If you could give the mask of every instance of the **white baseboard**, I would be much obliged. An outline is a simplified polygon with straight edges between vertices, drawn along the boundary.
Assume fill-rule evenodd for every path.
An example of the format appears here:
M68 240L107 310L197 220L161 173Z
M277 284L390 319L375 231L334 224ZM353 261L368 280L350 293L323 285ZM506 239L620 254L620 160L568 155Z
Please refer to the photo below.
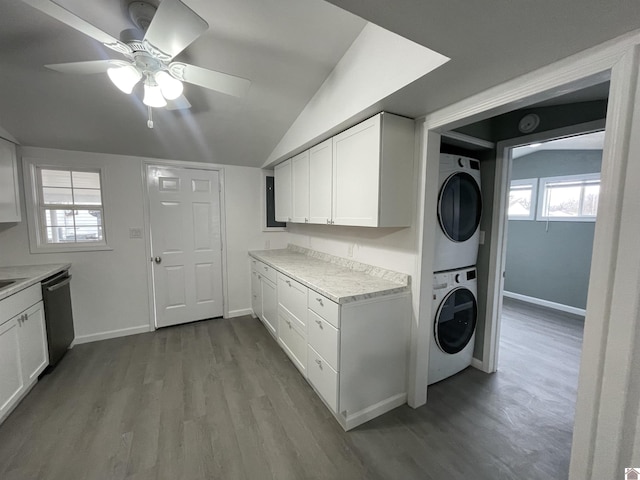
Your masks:
M471 366L479 370L484 371L484 365L482 360L479 360L475 358L472 358L471 365Z
M586 310L575 307L562 304L541 299L520 294L512 292L503 291L503 295L506 297L518 300L529 303L538 305L557 310L577 315L584 316L586 315Z
M253 315L253 311L250 307L245 309L241 309L233 310L228 312L228 317L226 318L233 318L248 315Z
M122 329L81 336L76 336L71 345L71 346L103 340L138 334L152 331L148 324L144 325Z
M345 419L341 419L342 415L334 415L346 431L350 430L393 409L406 403L407 399L407 393L401 393L383 400L360 411L350 415Z

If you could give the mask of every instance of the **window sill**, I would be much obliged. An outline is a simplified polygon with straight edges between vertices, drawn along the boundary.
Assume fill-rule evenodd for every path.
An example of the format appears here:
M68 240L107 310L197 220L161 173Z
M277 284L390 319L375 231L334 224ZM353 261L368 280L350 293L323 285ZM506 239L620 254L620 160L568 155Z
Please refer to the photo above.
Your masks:
M112 251L114 249L105 244L93 245L89 244L87 245L58 245L36 246L32 246L30 250L32 254L49 253L68 253L81 252L104 251Z

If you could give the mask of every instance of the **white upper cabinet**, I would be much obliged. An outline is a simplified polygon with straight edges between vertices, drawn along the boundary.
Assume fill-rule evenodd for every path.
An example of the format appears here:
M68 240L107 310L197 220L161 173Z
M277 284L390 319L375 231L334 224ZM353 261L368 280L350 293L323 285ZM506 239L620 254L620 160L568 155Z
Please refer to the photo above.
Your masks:
M275 208L275 217L276 221L283 222L291 221L292 215L292 172L291 161L290 159L274 167Z
M402 227L411 225L413 209L414 120L386 113L381 113L333 137L333 223L337 225L349 225L375 227Z
M309 223L318 224L330 224L332 217L333 148L333 139L331 138L310 149L309 154Z
M387 113L380 113L288 160L275 167L276 220L300 223L329 224L374 227L405 227L411 225L413 216L415 127L414 120Z
M21 217L19 195L18 173L17 169L16 148L14 144L4 139L0 138L0 223L5 222L21 222Z
M292 197L292 209L291 222L306 223L309 221L309 203L310 199L309 184L310 174L309 149L291 158L291 171L292 179L291 183Z

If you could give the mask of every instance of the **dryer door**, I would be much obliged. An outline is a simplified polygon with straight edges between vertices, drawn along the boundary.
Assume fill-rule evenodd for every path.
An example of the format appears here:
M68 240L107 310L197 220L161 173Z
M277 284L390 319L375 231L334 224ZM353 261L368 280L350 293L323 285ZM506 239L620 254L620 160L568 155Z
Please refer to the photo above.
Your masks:
M480 189L476 181L470 174L463 172L458 172L449 176L445 181L439 193L438 206L438 218L442 229L445 235L454 242L464 242L471 238L479 226L482 208L482 201Z
M434 327L434 337L439 348L445 353L454 354L459 352L467 346L473 335L477 318L477 302L473 293L468 288L460 287L448 293L440 304L435 318Z

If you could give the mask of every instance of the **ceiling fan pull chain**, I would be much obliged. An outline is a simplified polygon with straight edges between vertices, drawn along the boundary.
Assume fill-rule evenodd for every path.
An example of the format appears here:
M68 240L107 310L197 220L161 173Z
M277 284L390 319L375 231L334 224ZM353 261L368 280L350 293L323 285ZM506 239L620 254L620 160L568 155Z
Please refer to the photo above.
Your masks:
M153 121L152 112L152 108L153 107L147 106L148 112L148 120L147 124L148 128L153 129Z

